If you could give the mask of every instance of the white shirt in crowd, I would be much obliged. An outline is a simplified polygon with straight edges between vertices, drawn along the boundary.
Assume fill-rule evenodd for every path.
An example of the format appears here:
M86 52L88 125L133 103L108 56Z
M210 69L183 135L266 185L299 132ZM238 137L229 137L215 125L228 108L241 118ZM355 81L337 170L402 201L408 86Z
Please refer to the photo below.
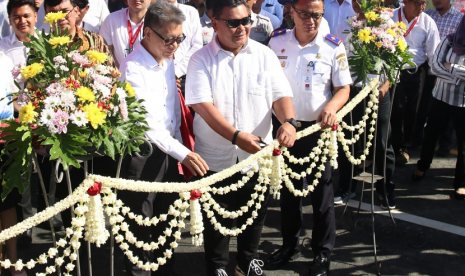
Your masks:
M13 33L13 31L9 23L9 22L6 5L7 5L8 1L9 0L0 0L0 39L9 35Z
M5 55L9 57L12 61L14 65L19 65L17 64L26 65L27 59L27 55L30 49L25 46L24 46L23 42L19 41L15 33L3 38L0 42L0 51L3 51Z
M347 85L352 83L344 45L343 44L337 45L325 38L325 34L319 31L315 39L308 44L302 47L295 37L295 28L291 31L288 31L284 34L274 37L270 41L269 45L278 57L282 68L288 80L292 87L293 95L293 103L295 108L297 120L306 121L311 121L316 120L324 107L332 99L331 90L331 83L336 87Z
M184 4L190 1L188 0L177 0L177 2L181 4Z
M334 34L338 25L343 21L347 20L351 16L355 15L355 11L353 10L351 0L344 0L340 6L337 0L326 0L324 6L324 17L328 22L331 34Z
M13 63L9 57L5 55L1 50L0 53L0 74L3 78L0 78L0 99L4 99L0 101L0 120L13 118L13 104L8 104L11 99L11 95L12 87L14 87L13 77L11 71L13 68Z
M422 65L428 58L430 67L432 66L431 62L432 62L435 50L437 46L440 42L440 38L438 29L435 22L430 16L423 12L422 11L417 22L409 34L405 38L407 43L409 47L409 52L413 57L413 62L418 66ZM403 7L393 10L394 14L392 18L394 22L399 22L399 9L401 12L402 22L406 25L408 30L415 21L416 17L409 23L406 18L402 8ZM405 66L405 68L410 68L410 66Z
M127 25L129 19L132 29L133 36L137 31L137 30L141 24L145 21L143 20L138 24L136 24L130 20L129 13L129 8L127 8L111 13L105 20L100 28L99 34L105 39L107 45L111 45L114 47L114 51L113 55L118 64L121 64L126 56L128 55L129 43L129 35ZM133 49L140 44L140 42L143 37L143 27L142 27L135 42L134 41Z
M180 131L181 119L181 111L175 76L174 64L172 59L165 59L161 66L142 45L138 45L134 50L121 64L120 69L122 74L121 79L129 82L135 90L136 98L145 100L144 105L148 113L146 119L150 130L145 133L147 138L165 153L182 162L186 156L190 151L182 143L182 139Z
M98 29L103 23L107 17L110 13L108 7L108 6L105 1L106 0L88 0L89 2L89 9L84 18L83 17L83 21L88 23Z
M276 15L274 15L267 11L262 8L262 9L259 14L265 16L269 18L272 24L274 30L275 29L280 28L282 19L281 21Z
M284 20L283 19L283 9L281 4L279 4L278 0L265 0L262 4L262 10L265 10L270 13L277 16L280 21Z
M320 25L318 30L319 32L320 33L326 35L326 34L330 34L330 30L329 25L327 21L323 16L321 19Z
M214 36L215 31L214 30L211 23L211 19L208 16L206 12L205 12L203 16L200 19L202 30L202 36L203 44L204 46L210 42L211 42Z
M188 69L186 83L186 106L201 103L212 103L232 126L241 131L249 133L262 137L265 142L270 143L272 139L271 111L273 103L283 97L292 97L292 90L286 78L274 53L267 47L249 38L247 43L236 56L232 53L221 48L216 36L213 41L195 53L191 58ZM205 160L211 171L217 172L228 168L235 164L237 160L241 161L251 155L237 147L214 131L201 116L197 115L194 118L194 133L196 137L195 151Z
M175 54L175 60L174 58L176 76L179 78L186 74L188 65L190 58L195 52L203 47L202 30L200 23L200 19L197 10L193 7L181 4L178 4L178 6L184 14L186 18L182 25L183 32L186 36L186 38L179 46Z

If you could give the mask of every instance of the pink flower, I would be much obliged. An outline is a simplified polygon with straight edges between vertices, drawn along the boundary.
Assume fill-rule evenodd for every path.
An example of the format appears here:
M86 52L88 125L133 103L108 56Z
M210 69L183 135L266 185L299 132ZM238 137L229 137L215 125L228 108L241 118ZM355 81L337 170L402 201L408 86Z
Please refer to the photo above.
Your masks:
M53 123L56 127L58 130L57 132L58 134L63 133L67 133L67 128L69 116L67 113L59 109L55 114L55 119L54 117Z
M12 74L14 79L18 82L24 82L24 80L20 72L25 66L25 64L21 63L19 63L15 65L11 71Z
M393 44L389 39L385 38L382 43L383 43L383 47L387 49L392 51L396 49L395 48Z
M127 104L125 100L122 100L119 105L120 113L123 120L123 121L127 121L128 119L128 109Z
M105 85L111 83L111 78L103 76L98 74L96 74L92 75L92 76L95 82L97 82L97 83Z
M74 56L73 54L73 61L81 65L81 68L84 64L85 65L89 64L89 61L87 57L78 53L77 52Z
M61 93L63 90L63 86L59 83L51 83L46 89L47 93L50 95L56 95L57 93Z
M375 36L379 37L383 32L384 31L380 28L374 27L372 28L372 32Z

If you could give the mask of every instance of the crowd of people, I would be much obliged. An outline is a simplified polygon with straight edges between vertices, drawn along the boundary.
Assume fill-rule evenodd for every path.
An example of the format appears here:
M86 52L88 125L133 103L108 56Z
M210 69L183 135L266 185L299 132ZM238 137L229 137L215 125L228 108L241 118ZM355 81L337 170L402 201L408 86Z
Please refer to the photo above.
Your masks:
M355 16L360 20L366 19L357 0L156 0L5 0L0 3L0 54L2 77L0 83L1 119L10 119L20 107L8 103L10 94L18 91L9 75L15 65L28 63L28 49L23 43L28 42L38 28L50 32L50 25L42 23L46 13L62 11L68 15L59 21L59 28L63 31L67 29L73 43L82 42L83 50L96 50L109 56L108 64L120 69L122 80L128 81L135 90L137 98L145 100L148 128L145 136L153 145L154 150L150 158L125 157L121 175L128 179L163 182L187 181L178 168L180 163L194 176L189 180L196 180L224 170L254 154L275 138L297 158L307 157L318 140L321 132L296 140L296 132L317 123L323 128L330 128L337 124L336 112L361 90L361 83L353 83L348 61L347 18ZM422 181L431 164L436 146L442 135L441 147L450 148L450 137L455 130L458 152L454 184L455 199L465 199L465 21L462 14L451 5L450 0L433 0L434 9L425 10L427 2L423 0L404 0L400 2L385 0L384 6L393 9L393 22L402 22L407 26L405 36L415 67L407 65L401 69L397 85L384 80L380 82L376 169L383 179L375 183L382 208L396 209L395 185L392 181L396 165L409 163L408 147L415 143L422 143L421 159L412 175L412 181ZM302 201L283 187L280 198L282 246L265 261L262 270L258 256L258 248L267 210L267 198L254 216L254 220L237 238L237 255L234 276L265 275L264 269L279 269L300 254L298 245L303 221ZM325 169L314 191L310 194L313 207L312 249L314 256L309 276L329 275L331 253L335 243L335 206L355 197L356 182L352 180L352 168L345 155L339 153L340 174L338 190L333 190L332 171L329 160L324 161ZM207 276L225 276L229 258L229 237L217 232L204 212L204 245ZM164 214L177 195L123 191L118 196L136 213L149 217ZM13 191L0 206L0 219L4 228L15 224L17 214L20 220L32 216L30 186L22 196ZM233 211L247 204L258 180L255 174L240 190L224 195L213 195L214 200L223 208ZM44 154L40 167L45 178L48 199L52 203L66 195L53 180L54 163ZM149 242L162 234L166 225L161 223L155 227L143 227L129 219L131 230L140 241ZM126 275L173 275L174 256L156 272L146 272L126 259ZM106 157L94 165L95 173L114 177L115 162ZM227 227L242 226L253 213L251 208L235 221L218 216L218 222ZM156 252L148 252L134 246L132 250L143 262L155 260L163 254L163 246ZM215 184L218 189L241 180L249 171L245 170ZM14 263L17 258L15 238L6 242L8 257ZM291 180L296 188L307 188L315 179L309 175L302 180ZM53 217L53 226L57 229L70 225L70 215L63 216L63 222ZM193 116L193 133L181 125L181 116ZM358 106L352 113L353 122L357 122L364 114L364 106ZM18 237L23 247L31 242L31 231ZM195 147L182 143L185 136L195 137ZM82 171L76 170L72 180L79 184L83 178ZM305 171L306 167L298 164L288 164L294 172ZM367 160L362 167L356 167L355 171L368 170L372 160ZM27 275L25 271L11 268L12 275ZM353 147L360 155L364 147L359 143Z

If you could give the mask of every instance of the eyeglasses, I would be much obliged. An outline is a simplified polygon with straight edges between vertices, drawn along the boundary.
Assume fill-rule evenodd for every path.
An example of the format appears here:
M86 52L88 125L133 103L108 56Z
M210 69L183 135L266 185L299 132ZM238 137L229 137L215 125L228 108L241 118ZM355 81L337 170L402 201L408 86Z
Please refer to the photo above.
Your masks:
M427 4L427 2L425 1L415 1L411 0L410 2L414 3L416 7L417 5L417 7L426 6Z
M185 40L186 36L184 33L183 33L181 37L170 38L170 39L165 38L162 36L160 34L150 27L149 27L156 35L162 39L165 45L165 46L169 46L175 43L175 41L178 45Z
M300 12L296 10L295 6L293 6L293 8L297 14L298 14L301 19L307 19L311 18L317 21L317 20L321 19L321 17L325 14L323 13L314 13Z
M251 16L250 16L240 19L225 20L221 19L215 17L216 20L227 23L229 28L235 28L239 27L239 25L247 26L247 25L251 24L252 20L251 21Z

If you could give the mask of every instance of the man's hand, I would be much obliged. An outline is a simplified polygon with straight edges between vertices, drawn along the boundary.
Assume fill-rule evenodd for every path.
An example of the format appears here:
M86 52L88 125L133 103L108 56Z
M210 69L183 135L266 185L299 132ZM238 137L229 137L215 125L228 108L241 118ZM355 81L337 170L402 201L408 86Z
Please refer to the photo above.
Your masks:
M243 150L251 154L253 154L261 150L261 148L256 142L260 142L260 138L252 134L243 132L239 132L239 133L236 140L236 145Z
M192 173L196 177L198 173L201 177L205 175L209 169L209 168L205 161L201 158L199 154L192 152L190 152L185 158L182 162L182 164L188 168Z
M176 78L176 82L178 91L181 92L181 78Z
M446 62L442 64L444 65L444 66L450 73L451 68L451 64Z
M283 124L282 124L277 133L277 138L279 142L282 146L288 147L292 147L294 144L296 137L296 128L289 123L287 122Z
M332 128L337 122L337 118L336 114L337 110L331 106L326 105L319 115L317 119L317 122L321 122L321 128Z

